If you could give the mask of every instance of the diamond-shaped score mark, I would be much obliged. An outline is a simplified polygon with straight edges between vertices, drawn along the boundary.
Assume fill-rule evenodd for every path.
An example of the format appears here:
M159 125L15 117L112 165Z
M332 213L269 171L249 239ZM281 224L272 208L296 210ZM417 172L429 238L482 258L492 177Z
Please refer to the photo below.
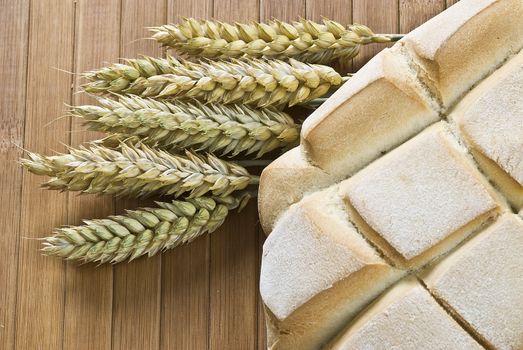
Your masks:
M347 329L338 336L327 348L332 350L359 349L463 349L478 350L483 349L466 331L459 327L456 323L431 296L429 292L414 278L408 277L397 283L378 298L356 318L351 322Z
M264 245L260 292L267 307L266 312L269 327L278 327L281 331L278 340L278 349L308 349L313 344L326 342L366 305L393 283L403 277L405 273L388 265L356 230L348 220L342 199L338 195L337 186L311 194L290 208L280 219ZM281 275L286 275L285 283L281 283ZM296 328L302 336L295 337Z
M514 57L466 96L452 112L450 118L456 123L460 133L467 144L479 165L497 187L516 209L523 208L523 51Z
M523 325L519 323L523 309L523 220L514 214L506 214L500 218L491 226L476 236L432 268L420 275L434 295L440 300L486 343L497 349L518 349L521 345L520 339L523 333Z
M406 268L416 269L450 250L499 211L499 206L494 197L494 193L487 182L451 135L446 123L441 122L432 126L364 169L351 178L341 183L339 190L353 210L354 219L362 232L393 261L395 265Z

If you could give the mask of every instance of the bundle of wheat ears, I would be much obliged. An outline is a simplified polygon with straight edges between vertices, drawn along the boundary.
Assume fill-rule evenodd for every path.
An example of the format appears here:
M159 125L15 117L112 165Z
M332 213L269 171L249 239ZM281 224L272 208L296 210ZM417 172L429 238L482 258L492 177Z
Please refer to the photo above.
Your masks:
M108 137L77 148L69 148L67 154L47 156L31 153L20 163L33 174L50 176L43 188L132 197L161 196L156 208L142 208L104 219L84 220L84 225L56 229L54 235L43 240L43 254L84 262L115 263L157 253L190 241L207 232L213 232L222 224L231 210L241 210L255 193L259 178L246 168L267 164L277 156L276 149L285 150L297 144L302 120L290 116L288 108L295 105L306 105L302 112L312 109L347 79L326 64L339 60L348 60L357 55L362 44L396 42L402 35L376 34L363 25L344 26L334 21L325 19L322 24L307 20L290 23L274 20L266 23L230 24L216 21L187 18L178 23L151 28L153 38L182 57L128 59L123 62L85 73L84 92L92 94L100 105L71 106L67 115L83 119L90 130L106 132ZM254 158L267 157L260 160L244 160L247 155Z

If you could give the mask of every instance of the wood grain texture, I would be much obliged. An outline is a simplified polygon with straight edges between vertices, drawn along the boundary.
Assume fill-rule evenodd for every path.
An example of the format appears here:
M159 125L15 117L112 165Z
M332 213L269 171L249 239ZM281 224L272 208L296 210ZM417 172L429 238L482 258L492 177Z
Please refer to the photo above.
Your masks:
M264 307L263 302L259 293L257 293L258 305L257 334L257 347L259 350L263 350L267 348L267 344L266 333L267 331L265 321ZM259 244L258 242L259 247L258 256L258 267L256 275L257 277L257 285L259 285L260 278L258 271L260 271L263 252L263 245L266 237L260 224L258 223L257 227Z
M260 0L260 20L263 21L274 19L274 18L285 21L294 21L305 17L305 11L306 5L304 0L294 0L286 1L284 7L281 0Z
M399 9L400 14L399 33L408 33L428 20L446 8L445 0L400 0Z
M129 208L151 204L151 200L141 201L60 193L38 189L42 178L21 171L15 160L23 153L18 146L44 153L65 150L64 144L75 145L102 135L86 131L78 122L64 118L53 121L64 113L63 103L92 103L85 94L74 94L83 81L59 70L81 72L114 62L123 57L136 57L141 54L160 55L165 53L152 41L139 39L147 36L146 26L178 21L183 15L231 21L266 20L275 17L285 20L294 20L303 17L318 20L325 16L346 24L354 22L366 24L378 32L408 32L450 4L451 0L330 0L294 0L283 2L275 0L30 0L11 2L0 0L0 34L3 64L0 68L0 78L7 82L0 97L0 184L3 207L0 213L0 224L5 228L0 237L0 251L7 259L0 266L0 349L213 349L266 349L265 324L258 290L260 262L264 235L258 224L255 200L241 213L232 213L222 228L189 244L150 259L142 258L132 263L99 267L92 265L80 266L41 256L39 252L40 242L33 239L47 236L56 225L79 223L82 218L99 218ZM354 68L359 67L384 46L376 45L363 49L363 55L355 60ZM351 61L342 68L351 69Z
M213 17L213 8L214 0L194 0L190 1L182 0L167 0L168 14L167 19L168 23L173 23L179 20L180 18L185 17L205 18L207 19ZM218 3L222 3L219 0Z
M241 215L234 215L219 229L211 237L210 311L210 349L255 349L257 337L257 312L258 308L256 296L258 292L257 276L258 270L258 262L255 258L258 253L258 238L256 234L257 218L257 212L254 200L242 211Z
M161 254L148 259L141 259L140 263L120 264L114 266L113 293L112 334L112 348L125 350L140 349L158 349L160 345L160 320L161 310L160 306L161 298ZM167 6L166 2L158 2L157 6L152 7L148 4L140 0L125 0L121 4L120 57L137 57L141 55L161 56L162 51L154 41L143 39L150 35L146 27L157 26L166 23ZM115 202L116 213L121 213L126 209L132 209L142 206L154 206L153 201L123 198ZM125 337L119 336L125 333Z
M113 267L109 265L96 267L92 264L78 266L74 264L68 264L66 274L64 334L64 349L111 349L113 289ZM120 10L121 4L119 0L81 0L77 2L75 41L75 72L79 73L102 66L108 62L114 62L120 55ZM68 224L79 224L83 218L102 218L114 213L113 202L112 198L81 195L69 193ZM80 120L73 120L71 130L71 145L75 146L87 141L99 138L102 134L91 132L86 132ZM74 94L73 104L93 103L93 100L84 94ZM79 90L83 81L80 76L76 76L75 91Z
M376 33L398 33L399 29L399 10L397 1L385 0L375 0L371 1L361 0L353 0L353 22L365 24L369 27ZM362 66L372 57L387 46L379 44L371 44L362 48L361 52L353 61L353 69L357 70Z
M252 200L240 215L233 213L227 221L224 226L211 235L210 262L210 338L209 345L210 349L256 349L257 331L257 298L258 288L256 276L258 269L257 253L258 255L257 218L256 202ZM215 1L213 11L214 17L219 20L230 21L240 21L259 20L260 5L257 0L229 0L225 1Z
M3 261L0 265L0 349L13 349L15 342L17 288L18 258L20 242L20 228L22 177L22 171L16 162L22 153L20 148L24 141L24 126L29 21L29 1L12 2L8 0L0 0L0 7L0 56L2 64L0 66L0 80L4 82L0 96L0 165L0 194L2 201L2 208L0 216L0 224L3 229L0 235L0 251L3 256Z
M209 303L210 299L209 290L210 236L206 235L196 240L191 244L178 247L162 256L161 324L160 328L160 349L207 349L209 341ZM168 11L167 22L174 22L183 17L211 18L213 14L212 0L197 0L193 1L173 0L168 0L167 5Z
M325 17L339 22L346 25L352 23L352 0L341 0L327 1L329 2L318 0L308 0L306 3L306 18L317 21L321 21L321 19Z
M161 349L207 349L209 341L209 324L210 320L209 303L209 237L202 237L188 245L184 245L164 254L162 264L161 334L160 339Z
M42 179L25 173L23 185L20 236L20 252L18 286L16 348L24 349L49 348L61 347L63 339L63 325L65 282L65 263L57 261L50 261L38 253L41 244L35 239L43 236L67 220L67 196L58 192L42 191L38 187ZM26 109L24 147L38 152L65 151L62 145L68 142L69 121L65 119L55 121L63 112L63 102L70 102L72 76L57 69L72 71L74 19L74 6L73 1L47 1L31 2L27 80ZM54 14L53 18L46 18L49 10ZM47 45L51 41L56 41L57 45Z

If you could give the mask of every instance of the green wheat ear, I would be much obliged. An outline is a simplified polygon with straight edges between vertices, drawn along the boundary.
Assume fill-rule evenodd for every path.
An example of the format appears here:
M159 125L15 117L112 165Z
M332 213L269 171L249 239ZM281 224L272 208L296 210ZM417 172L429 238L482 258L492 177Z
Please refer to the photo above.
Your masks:
M53 236L45 238L42 250L45 255L61 257L67 260L75 260L83 262L118 263L127 260L131 261L143 255L152 256L159 252L187 243L204 234L213 232L222 224L231 210L244 208L250 197L247 193L238 196L212 197L204 197L168 202L157 202L158 208L146 208L134 210L127 210L125 215L110 216L108 219L84 220L84 225L56 229Z
M307 64L291 59L287 63L279 60L248 59L225 61L210 61L199 63L178 60L172 57L166 59L146 57L142 59L128 59L125 64L115 64L111 66L85 73L85 77L91 81L84 85L85 91L91 93L109 93L129 94L158 99L180 98L189 99L196 99L204 102L228 104L232 103L245 104L258 107L277 106L290 106L306 103L314 99L325 95L332 89L340 86L344 80L333 68L322 65Z
M83 118L89 129L122 135L123 138L135 137L147 145L174 151L190 148L225 155L235 156L243 152L247 155L255 153L257 158L277 148L290 148L299 141L299 127L288 114L271 107L257 109L243 105L223 105L210 103L205 105L197 101L163 101L141 98L137 96L118 96L118 100L99 97L98 101L102 106L87 105L72 107L70 115Z
M357 24L346 27L337 22L326 19L321 23L303 19L297 22L289 23L275 20L264 23L255 22L230 24L212 20L199 20L192 18L185 18L180 23L151 28L154 39L165 46L169 46L186 55L211 58L236 58L244 56L257 58L284 59L293 58L303 62L326 64L335 60L350 60L358 54L362 45L373 43L382 43L398 41L403 35L391 34L376 34L368 27Z
M116 149L92 143L89 147L71 148L68 153L54 156L45 156L29 152L29 158L21 160L22 165L30 171L39 175L46 175L52 178L42 186L51 189L58 190L81 191L85 193L115 194L120 196L141 197L153 195L171 195L176 197L184 195L194 198L210 193L215 196L227 196L236 191L245 189L249 184L258 184L258 177L249 174L246 169L235 163L221 160L210 154L203 156L187 150L184 155L177 155L138 144L137 145L121 143Z

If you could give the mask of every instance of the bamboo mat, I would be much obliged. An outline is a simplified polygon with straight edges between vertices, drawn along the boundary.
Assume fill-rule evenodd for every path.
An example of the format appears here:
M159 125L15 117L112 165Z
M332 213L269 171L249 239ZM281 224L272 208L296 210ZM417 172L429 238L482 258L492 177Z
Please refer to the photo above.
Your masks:
M385 33L408 32L451 4L448 0L304 0L42 0L0 0L1 89L0 98L0 228L0 254L0 349L265 349L265 328L258 290L258 275L263 234L258 224L256 206L254 201L239 215L232 215L221 229L188 245L151 258L113 266L77 266L41 256L38 251L40 243L33 239L48 235L54 227L64 224L78 224L81 219L102 217L144 204L134 200L114 200L106 197L82 196L39 190L42 178L23 172L16 162L22 153L22 148L45 153L64 150L66 144L77 145L100 135L86 131L78 122L62 117L64 104L89 103L85 95L72 93L78 89L78 77L64 72L82 72L125 57L135 57L141 54L158 55L163 53L154 42L142 39L148 35L144 27L175 21L184 15L231 21L265 20L273 18L292 20L302 17L318 20L323 16L346 23L354 22L366 24L376 31ZM383 46L363 48L363 54L347 65L353 70L360 67Z

